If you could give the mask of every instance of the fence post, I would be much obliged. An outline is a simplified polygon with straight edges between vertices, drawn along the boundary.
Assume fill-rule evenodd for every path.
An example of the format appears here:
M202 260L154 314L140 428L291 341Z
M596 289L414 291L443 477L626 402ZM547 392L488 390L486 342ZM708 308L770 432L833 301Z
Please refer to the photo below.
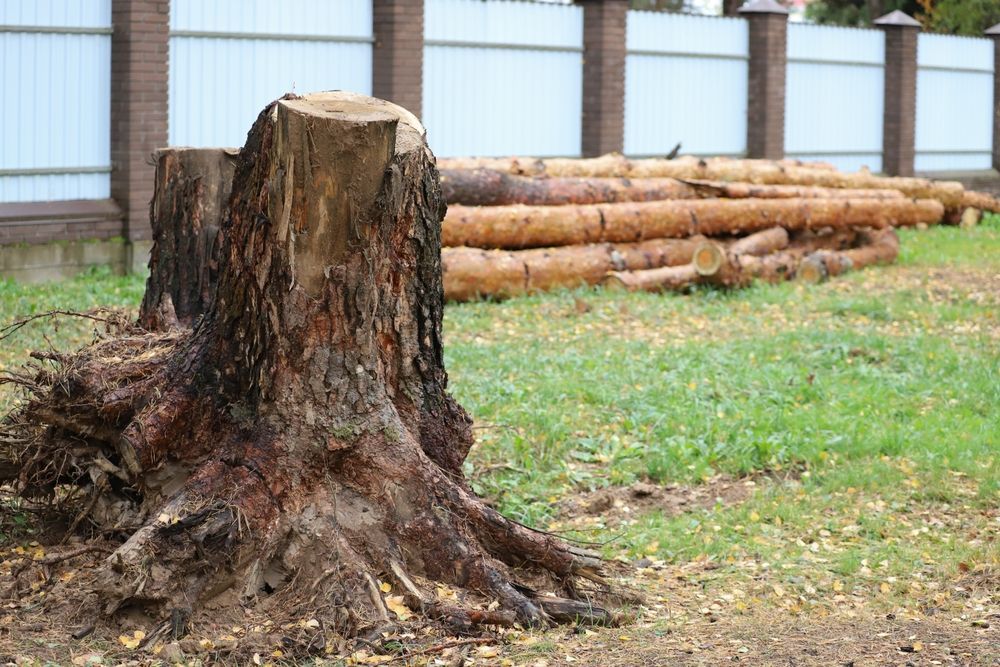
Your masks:
M993 115L992 160L993 169L1000 170L1000 23L992 27L985 31L985 34L992 39L994 46L994 82Z
M372 6L374 43L373 52L372 85L373 95L404 107L418 117L422 114L424 27L424 0L374 0Z
M917 66L917 46L920 23L898 9L875 20L875 24L885 32L884 108L883 123L883 173L895 176L910 176L914 173Z
M748 20L749 42L747 138L747 153L750 158L779 159L784 157L785 111L787 56L787 10L774 0L750 0L738 12Z
M111 194L123 212L123 235L127 243L126 270L143 270L151 236L149 221L149 206L153 191L154 169L151 158L153 151L167 144L169 13L169 0L112 0L111 78Z
M624 116L626 45L626 28L628 0L582 0L584 12L584 30L582 124L582 155L588 158L611 152L624 152Z

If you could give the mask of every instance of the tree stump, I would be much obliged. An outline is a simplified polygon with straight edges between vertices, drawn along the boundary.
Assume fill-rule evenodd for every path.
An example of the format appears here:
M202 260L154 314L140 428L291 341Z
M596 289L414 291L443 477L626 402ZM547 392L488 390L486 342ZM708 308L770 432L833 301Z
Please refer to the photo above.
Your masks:
M51 596L85 595L107 619L138 606L156 620L199 613L210 600L214 619L225 607L241 608L280 594L308 608L325 626L348 634L383 623L387 616L375 579L391 580L412 608L465 629L477 623L539 624L579 617L606 622L612 616L588 603L541 596L517 582L517 568L528 567L570 597L579 597L578 576L603 584L596 556L508 520L474 495L460 469L473 441L470 418L448 393L441 338L443 298L439 235L445 209L434 161L417 118L393 104L345 92L278 99L259 115L237 160L220 247L217 294L193 329L147 332L134 327L73 354L56 355L54 365L35 376L31 402L7 420L4 432L18 466L17 488L27 497L62 497L67 486L78 487L77 519L124 540L101 566ZM448 605L435 598L432 582L446 582L500 603L496 611Z
M149 266L150 272L139 316L139 323L149 330L191 325L196 318L205 312L214 293L218 268L217 255L221 244L218 236L222 217L231 190L237 152L227 149L170 148L157 151L154 194L149 210L153 237Z

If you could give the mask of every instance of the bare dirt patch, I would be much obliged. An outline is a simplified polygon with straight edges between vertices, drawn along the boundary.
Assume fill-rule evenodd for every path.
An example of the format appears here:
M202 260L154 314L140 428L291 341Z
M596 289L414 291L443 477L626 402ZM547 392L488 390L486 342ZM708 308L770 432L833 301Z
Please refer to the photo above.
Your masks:
M744 502L759 485L760 476L739 479L728 476L718 475L698 485L686 485L672 484L663 486L642 482L623 487L610 487L566 497L559 505L557 519L566 527L597 518L603 518L609 525L656 511L672 516L698 509L708 509L719 506L732 506Z

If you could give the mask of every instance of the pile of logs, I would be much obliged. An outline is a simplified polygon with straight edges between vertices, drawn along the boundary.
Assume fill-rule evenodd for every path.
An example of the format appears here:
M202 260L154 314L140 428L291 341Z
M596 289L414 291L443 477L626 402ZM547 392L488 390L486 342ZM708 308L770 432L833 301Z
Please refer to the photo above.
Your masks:
M773 282L793 278L814 282L872 264L893 262L900 248L894 227L977 221L982 210L1000 212L1000 201L986 194L966 191L960 183L874 175L868 172L842 173L829 164L718 158L694 158L629 160L617 154L590 159L470 158L439 160L442 187L449 206L442 229L445 296L457 302L482 297L504 297L584 284L652 291L682 289L698 283L737 288L756 280Z

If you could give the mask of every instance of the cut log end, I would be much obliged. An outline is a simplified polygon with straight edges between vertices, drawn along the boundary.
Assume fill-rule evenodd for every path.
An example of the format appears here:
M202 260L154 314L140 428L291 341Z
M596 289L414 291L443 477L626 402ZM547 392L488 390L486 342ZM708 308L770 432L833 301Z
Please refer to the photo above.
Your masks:
M809 284L818 284L827 280L829 274L826 265L821 258L815 256L811 256L804 259L798 268L796 276L800 281Z
M695 251L692 259L692 263L697 273L702 276L711 276L717 274L725 261L725 251L715 243L707 242L700 245Z

